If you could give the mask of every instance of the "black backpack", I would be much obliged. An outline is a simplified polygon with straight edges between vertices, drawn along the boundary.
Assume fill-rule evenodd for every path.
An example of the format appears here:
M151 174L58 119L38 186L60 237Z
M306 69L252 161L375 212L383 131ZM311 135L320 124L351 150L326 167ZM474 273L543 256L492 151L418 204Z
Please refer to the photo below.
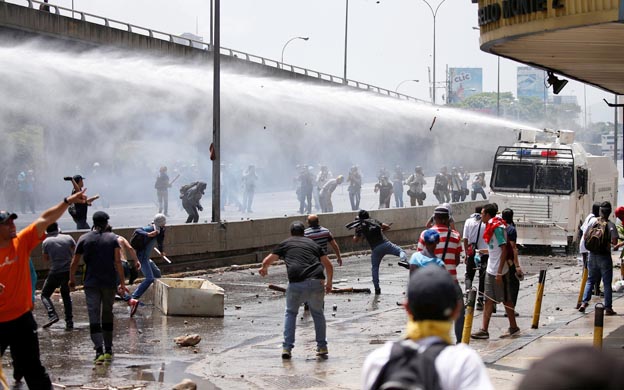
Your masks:
M143 250L145 248L146 244L146 236L138 232L143 229L138 228L134 230L130 239L130 246L137 251Z
M417 346L410 345L410 341L405 340L393 343L389 360L382 368L376 380L371 388L374 390L436 390L440 389L439 378L435 366L435 360L438 355L448 344L440 340L426 348L424 352L420 353Z
M608 230L608 222L602 218L599 218L587 231L585 234L585 246L588 251L596 253L608 253L610 249L610 242Z

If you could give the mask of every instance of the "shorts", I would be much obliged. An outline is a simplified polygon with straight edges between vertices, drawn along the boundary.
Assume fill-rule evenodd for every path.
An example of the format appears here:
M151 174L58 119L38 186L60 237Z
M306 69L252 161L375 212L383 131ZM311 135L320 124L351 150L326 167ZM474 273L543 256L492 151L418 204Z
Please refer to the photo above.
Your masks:
M497 302L508 302L511 300L510 283L510 273L508 272L502 276L502 283L496 283L496 276L488 273L486 273L485 278L485 288L484 292L486 297Z

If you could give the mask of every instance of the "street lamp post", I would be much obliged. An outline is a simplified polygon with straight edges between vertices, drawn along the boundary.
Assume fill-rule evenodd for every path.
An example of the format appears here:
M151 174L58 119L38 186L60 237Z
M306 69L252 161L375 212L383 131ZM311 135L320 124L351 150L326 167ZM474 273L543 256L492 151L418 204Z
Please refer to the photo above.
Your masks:
M309 40L309 37L294 37L290 39L284 44L284 45L282 49L281 56L281 67L283 70L284 60L284 52L288 44L292 41L297 39L306 41Z
M348 26L348 18L349 0L345 0L346 5L345 14L345 30L344 39L345 37L344 46L344 75L343 73L344 84L347 84L347 58Z
M433 79L432 98L432 102L435 106L436 102L436 87L435 89L436 81L436 19L437 13L440 7L446 0L442 0L434 10L427 0L422 0L429 8L431 12L433 19Z
M419 80L417 79L407 79L400 82L395 89L395 92L397 92L401 85L407 82L419 82Z
M221 197L220 174L220 164L221 160L220 151L220 62L220 0L214 0L214 20L211 20L211 28L214 30L213 65L213 149L211 154L212 164L212 222L220 222L220 201Z

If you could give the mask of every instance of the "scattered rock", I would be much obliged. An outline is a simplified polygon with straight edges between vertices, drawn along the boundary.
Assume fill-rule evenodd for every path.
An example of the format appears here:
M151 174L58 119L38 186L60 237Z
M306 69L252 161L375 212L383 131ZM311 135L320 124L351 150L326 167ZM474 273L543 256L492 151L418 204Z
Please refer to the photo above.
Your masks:
M235 305L235 309L238 310L242 309L241 308L241 306L239 305Z
M189 323L188 322L186 319L184 322L185 325Z
M255 275L255 274L252 270L250 273L251 275Z
M197 386L196 383L189 379L184 379L183 381L175 385L172 389L175 390L197 390Z
M338 306L335 304L333 306L333 310L336 311L337 311Z
M194 334L190 335L186 334L188 335L181 336L174 338L174 342L180 346L194 346L198 344L201 340L201 338L198 334Z

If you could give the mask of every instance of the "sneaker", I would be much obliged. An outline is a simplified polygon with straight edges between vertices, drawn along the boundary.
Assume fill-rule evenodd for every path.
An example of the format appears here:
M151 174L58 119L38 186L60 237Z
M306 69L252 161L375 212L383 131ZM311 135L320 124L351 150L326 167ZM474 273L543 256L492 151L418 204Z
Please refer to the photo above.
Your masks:
M292 355L291 354L291 350L289 349L283 348L282 353L281 355L282 359L287 360L291 359Z
M502 334L500 337L501 339L515 337L513 336L519 335L520 331L520 328L518 327L514 327L516 328L509 328L507 333Z
M103 353L96 353L96 357L94 360L94 364L97 365L103 365L105 362L105 358Z
M375 295L379 295L381 294L381 290L380 288L376 288L375 291Z
M59 319L57 315L55 313L54 315L49 317L48 322L47 322L41 327L45 328L48 328L54 324L59 321Z
M323 359L327 359L328 357L328 348L326 347L321 347L317 348L317 356Z
M584 313L587 307L588 307L588 303L581 303L583 304L579 307L578 311L582 313Z
M608 316L613 316L618 314L611 308L606 308L604 311L605 315Z
M403 259L397 263L398 265L399 266L405 268L409 270L410 269L410 265L408 261Z
M106 352L101 356L103 356L104 362L110 364L112 362L113 358L113 356L112 352L108 351L110 352Z
M65 331L66 329L66 331L70 331L74 329L74 325L73 321L69 320L70 321L66 321Z
M480 329L479 331L472 334L471 333L471 338L476 339L489 339L489 332L483 329Z
M129 307L130 305L130 317L133 317L135 314L139 306L140 302L137 300L133 298L131 298L128 302Z

